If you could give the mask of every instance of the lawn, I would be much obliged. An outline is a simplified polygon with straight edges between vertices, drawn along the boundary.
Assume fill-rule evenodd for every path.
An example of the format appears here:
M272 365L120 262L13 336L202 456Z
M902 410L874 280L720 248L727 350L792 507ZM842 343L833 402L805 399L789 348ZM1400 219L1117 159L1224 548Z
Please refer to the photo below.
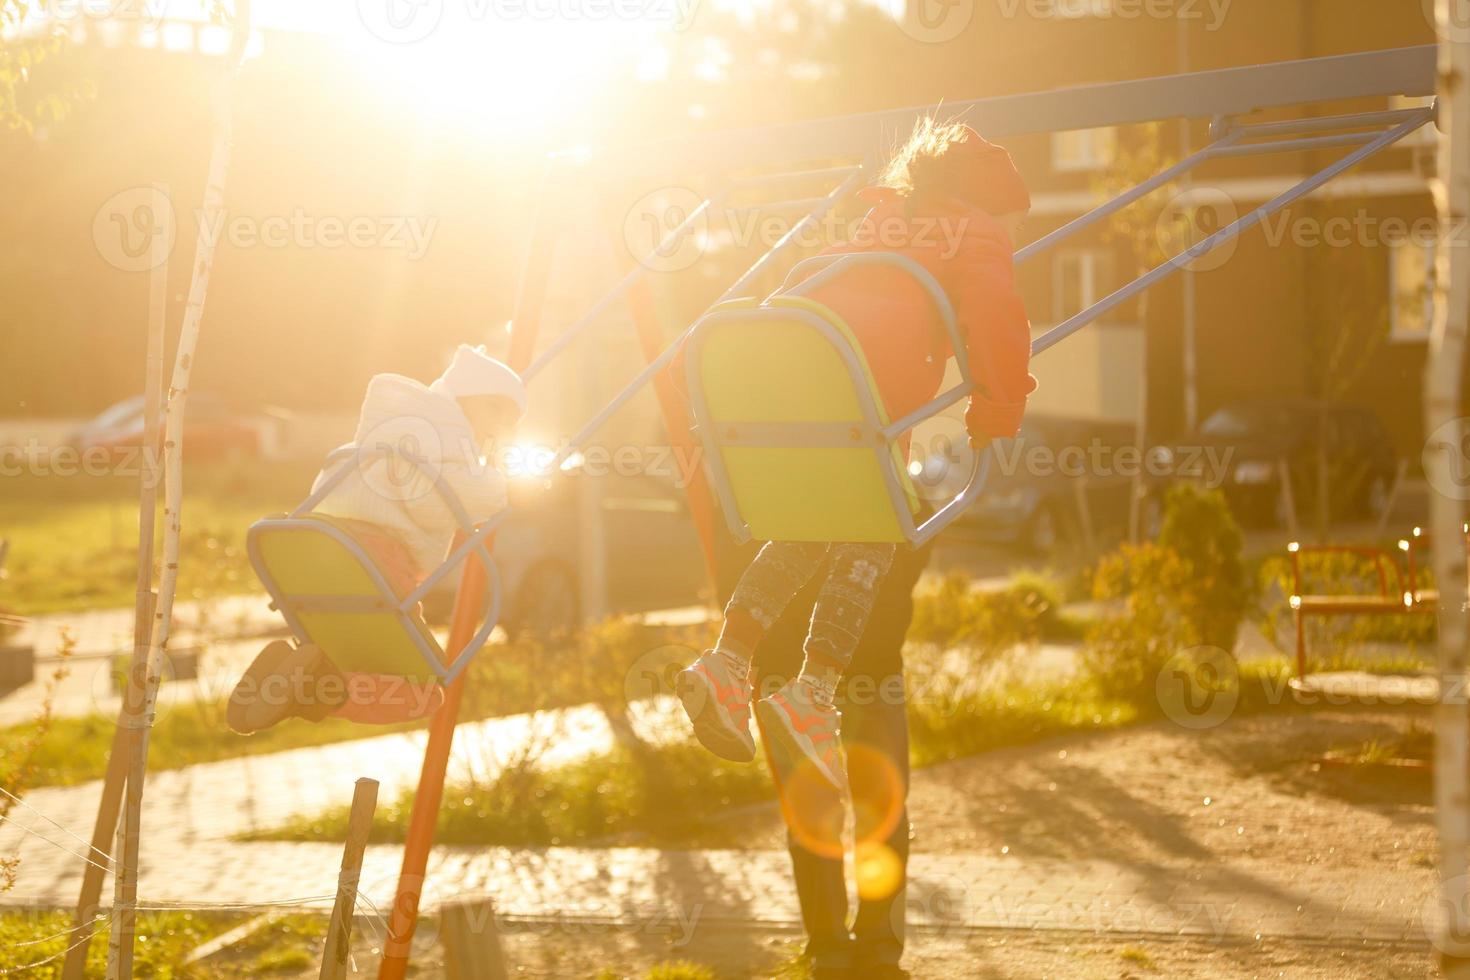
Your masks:
M135 975L160 980L191 980L302 975L303 968L319 966L326 921L324 915L296 914L278 918L220 954L196 964L186 965L187 956L206 942L250 920L255 914L177 910L141 912L138 917L138 941L135 945ZM14 974L37 980L59 977L66 948L65 932L70 924L70 913L50 910L16 910L0 913L0 975ZM107 922L102 921L88 948L87 976L103 976L107 957Z
M135 588L138 517L138 476L102 475L6 475L0 501L0 538L9 539L10 549L0 588L0 607L28 615L75 610L132 606ZM305 496L317 467L314 462L192 462L186 475L180 597L202 597L248 591L256 586L243 547L247 526L264 514L287 510Z

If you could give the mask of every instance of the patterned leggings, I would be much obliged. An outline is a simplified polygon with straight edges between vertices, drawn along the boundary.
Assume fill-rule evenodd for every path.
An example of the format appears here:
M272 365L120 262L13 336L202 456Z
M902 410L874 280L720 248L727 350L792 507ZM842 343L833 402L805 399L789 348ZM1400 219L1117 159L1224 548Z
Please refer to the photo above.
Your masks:
M830 551L830 569L814 605L805 648L808 657L814 656L841 670L845 670L864 631L880 584L894 561L895 545L887 543L767 542L739 580L726 609L726 620L744 613L764 632L775 623L795 595L808 583Z

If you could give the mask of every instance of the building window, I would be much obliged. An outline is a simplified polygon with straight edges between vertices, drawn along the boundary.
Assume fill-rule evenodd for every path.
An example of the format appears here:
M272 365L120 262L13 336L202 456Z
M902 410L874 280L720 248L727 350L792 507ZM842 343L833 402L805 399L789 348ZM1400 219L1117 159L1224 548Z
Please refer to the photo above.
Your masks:
M1422 341L1427 339L1435 318L1436 248L1434 242L1421 242L1410 240L1394 243L1389 250L1390 260L1390 339L1397 341Z
M1116 128L1102 128L1054 133L1052 137L1052 157L1053 169L1059 172L1083 172L1100 170L1111 164L1115 156L1116 142Z
M1072 249L1059 252L1053 262L1053 315L1055 323L1060 323L1094 305L1115 290L1112 269L1112 253L1103 249Z

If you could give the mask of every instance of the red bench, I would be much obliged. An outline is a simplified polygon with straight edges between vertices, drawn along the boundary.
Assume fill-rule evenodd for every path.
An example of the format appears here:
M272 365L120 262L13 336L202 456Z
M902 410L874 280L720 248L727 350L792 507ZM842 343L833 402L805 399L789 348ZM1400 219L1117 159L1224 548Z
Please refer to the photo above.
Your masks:
M1330 617L1339 616L1427 614L1435 612L1438 601L1438 591L1418 588L1416 551L1428 541L1421 529L1415 527L1412 539L1400 540L1399 547L1407 556L1407 576L1392 553L1383 549L1353 546L1314 546L1292 542L1287 546L1292 558L1293 587L1289 602L1295 621L1297 677L1306 677L1306 640L1305 621L1308 616ZM1371 561L1375 569L1378 588L1376 592L1349 595L1307 594L1303 590L1301 557L1309 554L1348 554Z

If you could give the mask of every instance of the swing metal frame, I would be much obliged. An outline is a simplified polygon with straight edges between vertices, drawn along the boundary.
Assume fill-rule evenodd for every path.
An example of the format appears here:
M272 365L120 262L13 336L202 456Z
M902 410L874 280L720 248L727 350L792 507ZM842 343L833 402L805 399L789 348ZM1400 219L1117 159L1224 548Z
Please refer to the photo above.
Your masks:
M1039 354L1146 290L1434 120L1434 107L1244 124L1235 118L1265 110L1341 100L1436 95L1436 46L1428 46L1292 61L948 104L946 111L993 138L1185 118L1211 120L1211 145L1016 253L1017 263L1029 260L1210 160L1269 153L1355 147L1349 154L1034 340L1032 353ZM716 174L839 159L859 161L851 166L732 178L719 185L605 296L536 355L542 304L547 293L560 216L554 204L564 183L589 181L572 157L552 158L543 184L512 323L510 363L530 381L620 300L628 300L649 363L554 458L554 470L585 445L630 398L661 377L694 328L692 324L668 344L645 292L657 258L678 243L735 191L817 175L839 181L825 196L767 204L768 208L802 212L804 216L712 304L740 295L829 211L845 202L890 146L927 109L912 108L673 140L610 151L598 157L599 176L611 186L634 177L656 186L692 173ZM381 980L405 977L463 682L462 675L449 685L446 703L433 719L380 969ZM481 562L468 562L462 579L449 646L457 652L468 647L479 612ZM707 560L714 569L714 498L726 492L712 472L707 483L697 477L688 494ZM661 397L671 441L687 439L688 421ZM951 507L977 492L974 478ZM951 390L937 399L951 404L965 396Z

